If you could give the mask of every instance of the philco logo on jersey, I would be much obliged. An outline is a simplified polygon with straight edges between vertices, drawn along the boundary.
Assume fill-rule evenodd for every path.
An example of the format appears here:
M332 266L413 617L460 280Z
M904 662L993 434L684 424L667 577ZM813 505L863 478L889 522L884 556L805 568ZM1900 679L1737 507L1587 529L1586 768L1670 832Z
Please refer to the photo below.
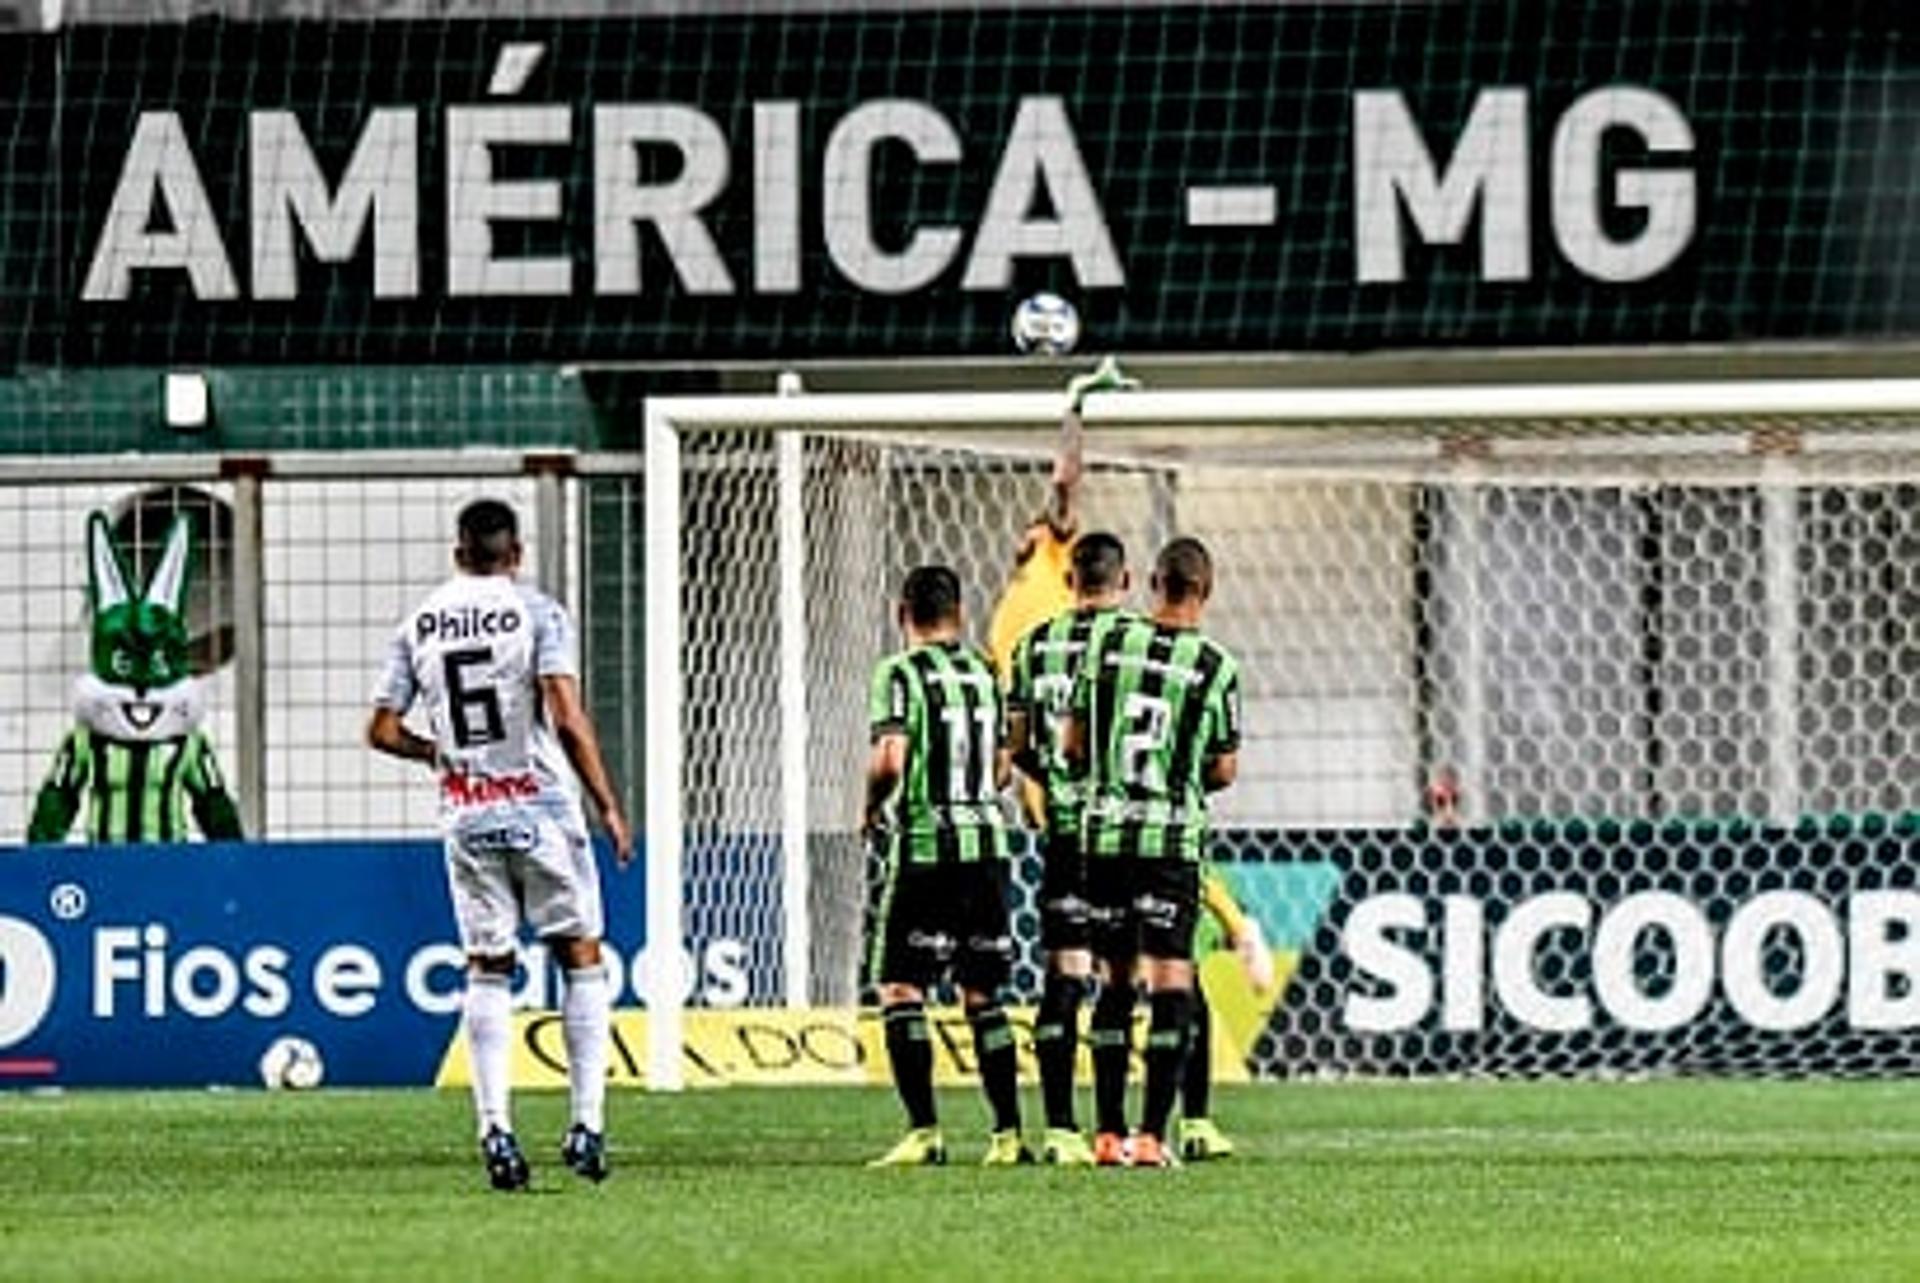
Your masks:
M449 610L423 611L415 618L416 640L422 643L432 638L444 641L462 641L514 632L521 626L521 615L515 608L493 609L469 606Z

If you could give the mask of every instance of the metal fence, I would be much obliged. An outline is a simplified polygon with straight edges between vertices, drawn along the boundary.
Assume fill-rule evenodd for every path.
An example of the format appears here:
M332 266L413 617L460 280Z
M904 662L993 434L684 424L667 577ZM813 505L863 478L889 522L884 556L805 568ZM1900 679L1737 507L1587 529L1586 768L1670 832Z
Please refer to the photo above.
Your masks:
M434 825L434 792L402 764L368 753L361 740L371 689L388 638L405 610L449 572L454 514L482 493L505 499L521 512L530 576L571 607L591 648L601 614L622 606L616 554L607 602L593 601L578 531L596 488L616 496L627 487L619 477L594 481L570 474L570 457L502 453L248 459L25 460L0 470L0 548L17 571L0 582L0 842L24 837L36 794L74 715L74 682L89 669L86 523L89 512L104 513L134 574L144 577L175 514L186 516L195 537L187 618L194 671L202 684L206 721L250 835L292 838L375 836L427 831ZM620 760L627 755L617 703L631 686L617 672L623 649L606 647L612 669L599 701L614 710L610 730Z

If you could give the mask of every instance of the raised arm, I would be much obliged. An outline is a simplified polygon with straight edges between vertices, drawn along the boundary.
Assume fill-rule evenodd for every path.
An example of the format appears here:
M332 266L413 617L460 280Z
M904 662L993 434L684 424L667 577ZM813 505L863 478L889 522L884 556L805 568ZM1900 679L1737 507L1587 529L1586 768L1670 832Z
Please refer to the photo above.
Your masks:
M1067 407L1062 417L1060 434L1056 447L1050 501L1047 519L1058 538L1070 538L1078 529L1077 489L1084 472L1084 425L1082 413L1086 398L1096 393L1132 390L1140 386L1140 381L1125 374L1114 357L1103 358L1095 370L1071 379L1067 386Z
M1084 472L1084 428L1077 399L1063 415L1054 461L1049 502L1046 518L1057 537L1064 539L1071 538L1078 530L1077 490Z

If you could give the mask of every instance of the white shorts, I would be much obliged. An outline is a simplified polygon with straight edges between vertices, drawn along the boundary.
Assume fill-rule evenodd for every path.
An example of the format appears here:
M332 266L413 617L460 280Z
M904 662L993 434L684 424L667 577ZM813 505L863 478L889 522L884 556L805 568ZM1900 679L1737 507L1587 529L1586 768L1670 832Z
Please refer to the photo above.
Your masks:
M470 954L500 956L514 953L522 921L536 937L600 938L604 933L604 914L596 864L586 832L569 829L548 813L521 807L488 807L462 815L450 825L445 844L449 883L463 949Z

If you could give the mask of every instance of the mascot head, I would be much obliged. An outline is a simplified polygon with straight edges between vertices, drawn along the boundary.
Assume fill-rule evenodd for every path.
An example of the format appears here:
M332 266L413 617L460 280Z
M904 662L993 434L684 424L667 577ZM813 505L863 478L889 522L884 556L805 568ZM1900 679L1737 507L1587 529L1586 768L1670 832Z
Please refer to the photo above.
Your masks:
M161 555L145 585L136 594L126 561L114 544L105 516L95 511L88 519L89 598L92 609L91 668L100 685L120 691L124 717L136 730L159 719L164 698L152 698L190 678L189 643L184 611L190 558L190 529L185 519L176 519L170 526Z

